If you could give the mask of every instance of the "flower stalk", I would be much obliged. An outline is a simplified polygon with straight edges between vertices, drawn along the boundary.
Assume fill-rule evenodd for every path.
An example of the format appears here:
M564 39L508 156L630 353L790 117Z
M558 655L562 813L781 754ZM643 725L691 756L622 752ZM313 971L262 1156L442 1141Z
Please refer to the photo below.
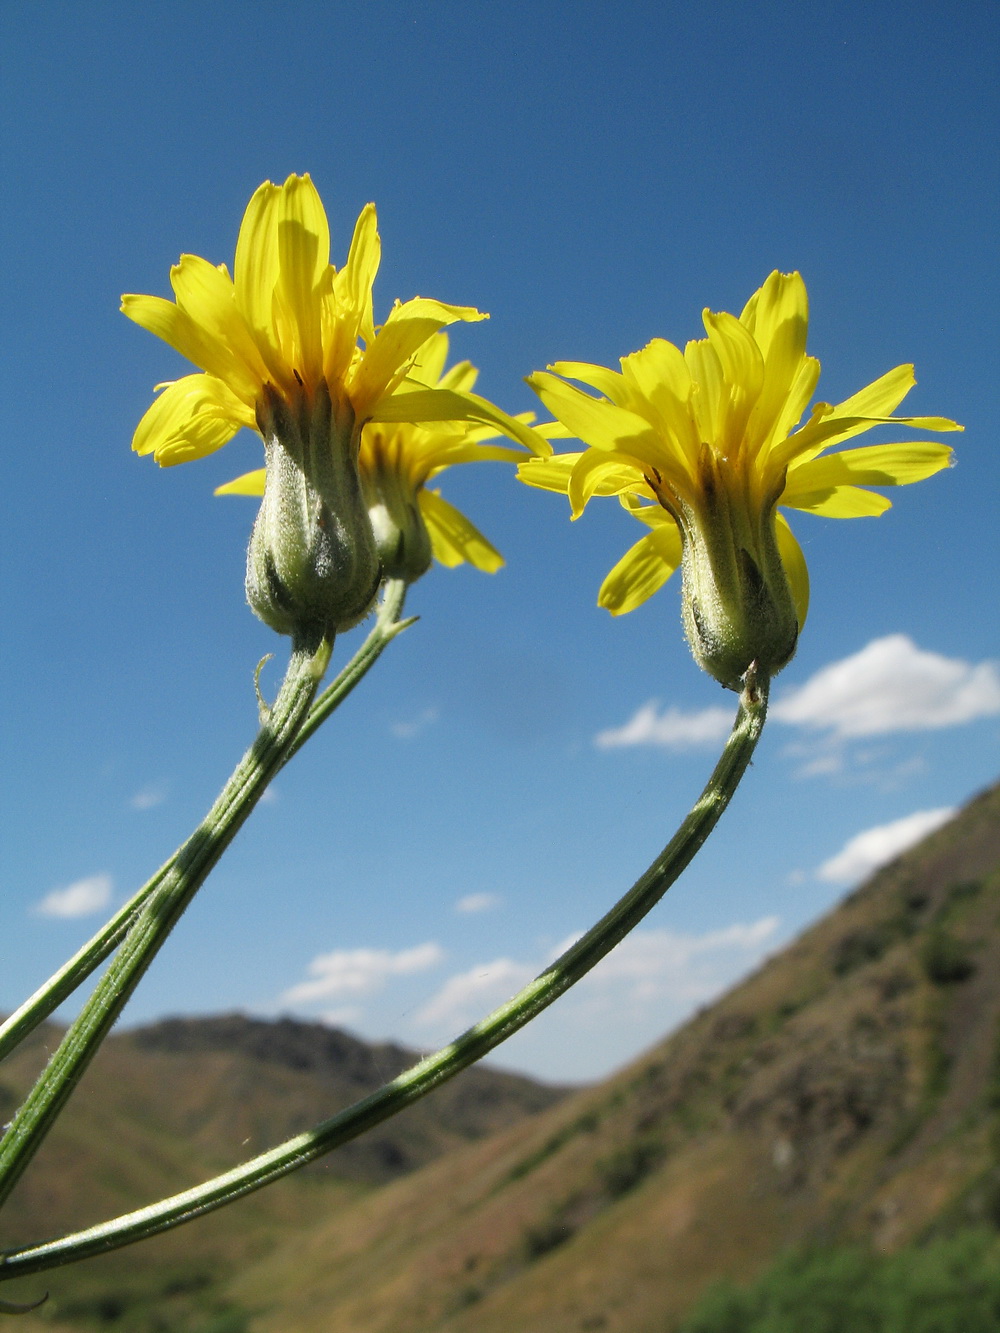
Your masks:
M290 662L280 692L252 747L247 752L203 821L176 855L130 923L120 949L0 1141L0 1206L7 1197L40 1145L162 944L289 754L311 706L331 654L332 642L328 637L294 640Z
M649 912L681 874L716 826L749 764L765 723L769 680L753 667L747 672L733 729L708 784L665 848L635 884L599 922L517 995L450 1043L370 1095L311 1130L199 1186L94 1227L41 1244L9 1252L0 1257L0 1279L24 1276L102 1253L160 1233L228 1204L311 1162L392 1117L488 1053L539 1014L602 960Z

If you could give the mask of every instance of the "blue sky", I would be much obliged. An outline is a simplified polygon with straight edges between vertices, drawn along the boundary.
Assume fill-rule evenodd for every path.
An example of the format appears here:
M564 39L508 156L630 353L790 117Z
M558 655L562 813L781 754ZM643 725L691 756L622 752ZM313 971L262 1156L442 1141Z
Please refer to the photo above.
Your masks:
M81 6L11 0L3 9L4 308L3 733L0 1009L12 1007L100 923L98 903L122 901L193 827L253 733L253 666L283 645L246 610L241 583L253 502L212 498L213 486L259 463L259 442L246 433L213 458L164 472L128 450L155 383L183 371L179 357L117 313L120 292L168 293L168 269L182 250L230 263L243 206L259 182L309 170L327 204L339 264L361 205L376 201L384 250L375 311L418 293L491 311L492 320L456 332L452 346L482 368L480 389L512 412L536 405L522 376L559 358L611 363L659 334L679 343L701 333L701 308L737 310L773 267L802 270L811 296L810 349L824 364L819 396L835 403L899 362L915 361L919 382L906 409L962 420L957 468L904 491L885 517L844 523L803 516L794 524L812 571L812 608L797 657L775 684L775 715L745 785L712 842L630 945L496 1058L550 1078L592 1078L618 1065L828 907L859 875L998 776L999 702L996 392L996 8L990 4L590 3L226 3ZM614 621L594 604L601 578L639 533L609 501L572 526L562 500L521 487L497 464L444 476L441 487L499 546L509 563L497 576L435 568L411 592L419 618L340 713L284 773L186 917L129 1008L127 1021L232 1008L330 1018L366 1035L431 1045L508 993L630 884L663 843L709 773L727 695L697 670L683 642L673 584L636 613Z

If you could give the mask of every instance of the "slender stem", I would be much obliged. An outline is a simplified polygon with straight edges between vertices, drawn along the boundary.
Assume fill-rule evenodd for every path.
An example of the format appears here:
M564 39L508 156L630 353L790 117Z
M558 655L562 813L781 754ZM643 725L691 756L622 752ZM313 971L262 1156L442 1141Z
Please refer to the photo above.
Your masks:
M297 752L315 731L343 701L370 670L390 642L415 622L416 617L403 621L399 620L409 585L404 580L392 579L385 582L379 604L375 624L356 653L326 689L317 697L295 739L285 761Z
M308 642L295 642L282 688L252 747L248 750L207 815L182 848L133 921L121 947L0 1141L0 1205L6 1198L45 1137L82 1074L180 916L236 834L291 749L311 705L330 656L333 640L316 636Z
M61 1004L114 950L125 936L132 922L147 899L157 888L176 859L177 852L137 891L82 948L55 973L0 1026L0 1061L4 1058Z
M86 944L0 1025L0 1061L4 1058L80 986L121 943L142 906L160 885L180 854L180 848ZM327 688L317 697L282 763L286 762L345 699L373 666L387 645L414 621L399 621L407 589L406 582L391 579L384 587L375 624L358 650Z
M0 1277L9 1279L101 1253L159 1233L237 1199L305 1165L391 1117L480 1058L527 1023L595 966L652 908L690 862L718 822L749 763L762 730L766 713L768 681L748 675L733 730L706 788L669 843L637 882L592 929L515 997L446 1046L367 1097L311 1130L197 1187L89 1229L4 1255L0 1261Z

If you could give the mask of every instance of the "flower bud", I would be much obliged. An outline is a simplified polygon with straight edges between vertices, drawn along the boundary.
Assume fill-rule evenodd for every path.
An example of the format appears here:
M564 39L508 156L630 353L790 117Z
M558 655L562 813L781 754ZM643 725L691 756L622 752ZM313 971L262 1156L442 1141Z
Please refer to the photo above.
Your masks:
M799 628L796 610L777 544L775 508L777 495L762 502L749 496L749 479L736 479L710 448L704 445L698 460L699 490L697 509L680 501L670 505L682 533L682 613L685 632L694 656L701 667L727 688L740 691L742 678L752 665L770 677L786 665L795 652Z
M382 573L359 480L353 411L333 404L326 383L321 381L309 400L304 393L294 407L268 385L256 416L265 447L266 475L264 494L251 536L247 560L246 593L251 608L271 629L290 635L319 632L327 636L352 626L365 616L374 599Z
M361 472L361 483L379 557L386 577L413 582L427 572L432 562L431 539L418 504L416 490L404 467L392 465L391 461L383 457L377 441L366 438L366 451Z

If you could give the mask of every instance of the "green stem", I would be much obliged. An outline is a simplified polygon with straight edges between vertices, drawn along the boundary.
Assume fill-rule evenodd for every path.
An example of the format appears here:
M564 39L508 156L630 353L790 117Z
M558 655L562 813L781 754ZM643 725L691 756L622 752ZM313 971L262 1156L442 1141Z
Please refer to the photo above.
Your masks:
M142 906L160 885L180 854L179 849L144 886L69 960L55 973L0 1026L0 1061L4 1058L80 986L121 943ZM403 580L389 580L384 587L375 624L353 657L313 704L294 742L282 762L286 762L354 689L372 667L388 644L414 621L399 621L407 589Z
M393 639L415 622L416 617L403 621L399 620L409 585L401 579L386 580L378 607L375 625L352 658L332 682L316 699L292 745L286 760L296 753L309 738L361 681Z
M92 1228L4 1255L0 1263L0 1278L25 1275L101 1253L159 1233L227 1204L309 1163L391 1117L480 1058L526 1024L589 971L641 921L683 871L715 827L749 763L764 724L769 681L748 675L733 729L708 785L671 840L639 880L590 931L517 995L451 1043L362 1100L313 1129L197 1187Z
M195 893L231 842L288 754L306 717L330 657L333 640L316 636L308 642L294 642L288 669L277 698L257 736L198 829L189 838L133 920L119 950L0 1141L0 1205L6 1200L138 983Z
M119 909L100 931L55 973L0 1026L0 1061L4 1058L61 1004L113 951L125 936L132 922L147 899L157 888L176 859L176 852L133 897Z

